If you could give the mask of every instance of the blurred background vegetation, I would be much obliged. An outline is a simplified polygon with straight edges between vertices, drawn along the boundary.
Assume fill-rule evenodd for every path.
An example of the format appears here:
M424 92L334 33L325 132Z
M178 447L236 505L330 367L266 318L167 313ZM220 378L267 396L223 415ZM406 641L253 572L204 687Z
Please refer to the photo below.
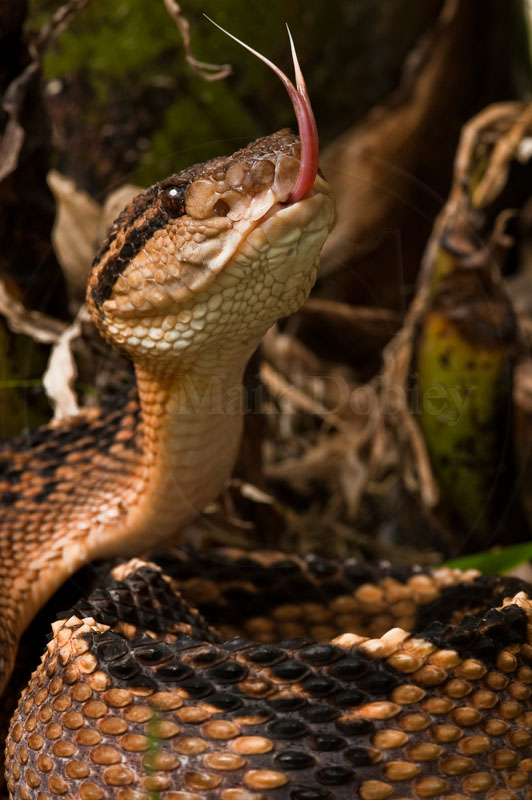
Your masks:
M333 0L311 3L296 0L289 4L276 0L250 7L241 0L192 0L181 8L190 22L194 54L202 60L234 66L229 80L207 83L192 73L185 61L180 37L162 2L158 0L94 0L76 19L45 58L44 67L48 98L58 137L58 167L95 195L109 190L110 186L126 179L148 184L190 164L236 148L275 129L294 124L292 111L280 82L260 62L222 34L203 17L207 14L292 74L285 22L293 32L320 128L322 144L326 145L389 95L399 84L405 61L423 35L429 33L443 6L442 0L413 3L403 0L388 0L376 4L370 0ZM467 44L476 54L460 63L465 93L474 89L477 97L468 110L474 113L493 98L502 99L523 92L529 81L528 67L523 57L527 47L521 0L507 0L503 3L470 1L475 28ZM58 4L49 0L31 0L28 17L28 29L40 28ZM462 98L455 97L457 115L462 114Z

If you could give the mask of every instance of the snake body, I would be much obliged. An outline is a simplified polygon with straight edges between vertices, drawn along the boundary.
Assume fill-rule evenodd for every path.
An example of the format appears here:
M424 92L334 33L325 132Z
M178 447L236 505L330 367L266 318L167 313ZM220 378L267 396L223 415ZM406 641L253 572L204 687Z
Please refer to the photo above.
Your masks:
M528 709L532 682L532 588L519 582L444 569L429 572L368 567L266 553L219 552L208 555L175 550L154 562L129 561L115 568L103 585L53 624L53 637L20 700L6 743L6 775L10 797L31 800L65 797L83 800L328 800L445 797L449 800L530 798L532 714ZM55 424L6 446L0 454L1 527L0 532L0 679L3 689L12 671L19 636L40 607L75 570L92 559L140 552L171 539L220 489L235 459L241 431L240 397L245 364L270 324L298 308L313 284L320 250L335 220L329 185L318 175L300 192L299 139L283 130L232 155L184 170L140 194L115 222L95 261L87 295L93 320L104 337L132 358L137 379L122 408L112 406Z
M343 563L271 553L219 552L203 554L180 551L160 555L161 566L134 560L115 568L107 583L53 624L54 635L18 706L7 741L7 778L11 797L47 799L62 796L84 800L159 798L170 800L335 800L442 797L453 800L478 797L500 800L530 797L532 657L530 587L515 579L488 578L448 569L433 571L367 567L350 560Z

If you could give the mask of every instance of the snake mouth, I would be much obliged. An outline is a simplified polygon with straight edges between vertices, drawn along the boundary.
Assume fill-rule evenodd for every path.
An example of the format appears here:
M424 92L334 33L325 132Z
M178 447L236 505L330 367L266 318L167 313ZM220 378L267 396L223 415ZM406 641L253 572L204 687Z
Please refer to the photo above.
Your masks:
M296 228L302 231L318 216L323 216L328 230L332 228L336 219L336 211L332 191L325 180L321 176L317 175L314 180L311 189L306 192L304 197L294 200L291 193L286 200L278 199L263 216L256 220L253 230L262 227L268 223L270 228L271 219L279 219L283 226ZM330 208L325 210L326 204Z
M331 188L320 175L316 173L311 186L300 199L293 199L294 189L284 188L279 194L271 188L251 199L246 217L234 220L230 228L219 233L219 247L211 256L195 242L181 248L182 259L180 272L181 290L179 295L174 291L174 300L185 301L208 289L230 265L239 260L248 266L253 263L252 257L243 255L249 248L259 250L267 245L275 247L287 238L294 237L296 230L301 238L309 232L313 233L318 229L323 230L323 241L336 222L336 210ZM323 245L321 241L316 256Z

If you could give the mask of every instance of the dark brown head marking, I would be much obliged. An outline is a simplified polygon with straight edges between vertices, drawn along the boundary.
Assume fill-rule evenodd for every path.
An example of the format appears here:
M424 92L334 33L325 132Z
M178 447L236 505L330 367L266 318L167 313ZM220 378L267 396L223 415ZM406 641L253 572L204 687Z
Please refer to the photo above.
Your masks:
M129 263L140 251L157 230L162 229L171 218L176 218L185 214L185 192L190 181L180 181L177 175L172 177L142 192L120 215L110 230L109 235L94 260L93 265L107 256L107 260L99 274L97 283L92 290L92 296L96 304L100 305L110 297L114 285L119 275L125 270ZM119 233L123 229L123 236L119 245Z

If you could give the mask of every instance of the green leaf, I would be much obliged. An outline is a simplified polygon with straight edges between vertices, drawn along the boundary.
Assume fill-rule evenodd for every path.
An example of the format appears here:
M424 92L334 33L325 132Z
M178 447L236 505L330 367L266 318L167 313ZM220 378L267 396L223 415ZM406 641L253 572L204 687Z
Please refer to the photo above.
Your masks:
M496 573L503 574L532 559L532 541L490 551L461 557L447 561L444 565L451 568L458 568L462 570L472 569L476 569L485 574L491 574Z

